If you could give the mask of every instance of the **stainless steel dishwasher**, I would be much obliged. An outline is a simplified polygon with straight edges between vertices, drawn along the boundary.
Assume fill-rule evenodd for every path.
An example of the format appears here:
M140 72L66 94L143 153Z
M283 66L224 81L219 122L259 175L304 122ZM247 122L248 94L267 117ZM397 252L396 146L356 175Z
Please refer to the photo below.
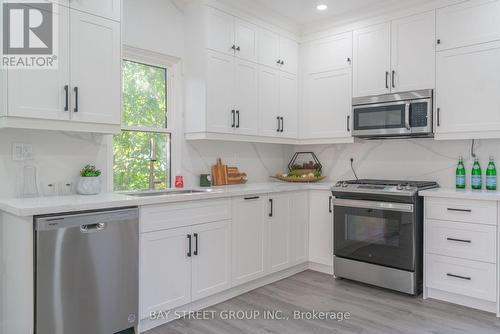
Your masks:
M138 252L139 242L138 209L134 208L35 217L35 321L36 334L96 334L135 333L137 325L138 303Z

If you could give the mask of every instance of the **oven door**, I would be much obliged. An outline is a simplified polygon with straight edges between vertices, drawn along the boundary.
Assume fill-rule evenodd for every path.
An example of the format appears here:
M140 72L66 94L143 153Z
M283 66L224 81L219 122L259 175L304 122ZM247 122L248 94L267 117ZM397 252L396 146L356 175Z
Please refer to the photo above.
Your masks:
M334 199L334 256L411 271L415 271L415 240L416 234L414 208L414 204L370 201L347 199Z
M400 101L396 102L384 103L356 106L353 107L353 135L358 137L371 136L391 136L411 134L410 117L410 103L406 101Z

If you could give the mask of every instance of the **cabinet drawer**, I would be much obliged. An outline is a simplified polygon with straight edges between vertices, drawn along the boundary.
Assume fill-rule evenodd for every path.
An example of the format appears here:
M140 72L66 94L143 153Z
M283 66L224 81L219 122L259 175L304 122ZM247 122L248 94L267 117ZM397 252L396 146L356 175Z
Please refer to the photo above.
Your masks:
M231 209L230 200L202 200L200 201L194 201L179 203L154 205L141 207L140 212L140 226L141 233L150 232L199 224L203 223L207 223L231 219Z
M496 236L497 228L493 226L482 225L466 223L451 222L427 220L425 224L425 234L426 252L440 255L444 255L466 259L473 260L496 263Z
M496 276L496 265L459 259L436 255L426 255L426 286L431 288L458 294L489 301L496 302Z
M497 202L493 201L465 200L455 199L427 198L425 209L427 219L432 219L480 224L497 225Z

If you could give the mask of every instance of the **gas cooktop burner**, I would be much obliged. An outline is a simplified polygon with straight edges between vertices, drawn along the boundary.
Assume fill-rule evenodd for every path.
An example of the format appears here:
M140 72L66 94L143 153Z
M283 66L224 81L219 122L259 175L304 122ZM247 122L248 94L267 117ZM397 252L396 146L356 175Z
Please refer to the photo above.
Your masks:
M368 193L387 194L405 196L413 196L421 190L440 187L436 182L426 181L413 181L389 180L359 179L361 180L355 180L339 181L332 189L333 192L339 192Z

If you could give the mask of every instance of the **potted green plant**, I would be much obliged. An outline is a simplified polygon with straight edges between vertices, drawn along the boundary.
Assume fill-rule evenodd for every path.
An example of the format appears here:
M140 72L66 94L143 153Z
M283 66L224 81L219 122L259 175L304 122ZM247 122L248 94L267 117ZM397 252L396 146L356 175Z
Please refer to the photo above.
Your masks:
M77 188L78 193L84 195L95 195L100 193L101 189L101 171L92 165L86 165L80 172L80 177Z

